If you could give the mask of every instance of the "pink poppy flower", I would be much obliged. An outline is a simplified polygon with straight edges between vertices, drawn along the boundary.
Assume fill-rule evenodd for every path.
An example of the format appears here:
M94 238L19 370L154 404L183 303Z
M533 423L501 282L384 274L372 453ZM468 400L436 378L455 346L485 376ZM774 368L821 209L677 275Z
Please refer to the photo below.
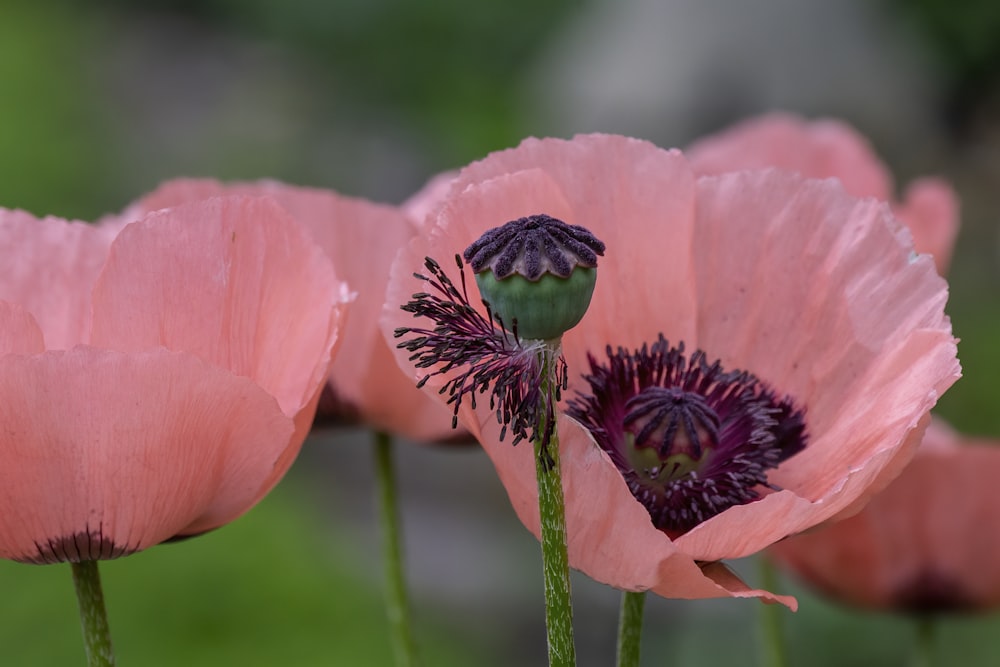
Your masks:
M838 178L848 193L858 197L870 197L891 202L895 215L910 228L917 252L932 254L942 275L946 273L951 257L958 228L958 203L951 186L938 178L922 178L912 183L907 189L902 201L896 202L892 176L866 140L849 126L836 120L807 121L792 114L773 113L740 123L719 133L699 140L685 152L697 174L717 174L736 170L775 167L792 170L812 178Z
M778 543L768 553L812 588L841 602L867 609L910 612L929 612L983 610L1000 606L1000 571L995 557L1000 549L1000 504L997 500L995 487L1000 471L1000 443L960 437L940 421L932 422L913 460L894 481L856 516Z
M434 441L454 438L456 434L451 428L451 415L436 401L415 388L411 380L400 371L378 328L390 264L396 253L415 233L414 223L403 210L341 195L325 190L293 186L273 181L224 184L213 180L178 179L167 183L129 207L121 217L128 219L156 209L224 194L270 196L309 229L313 237L333 261L339 275L347 281L356 296L341 334L340 350L330 370L329 381L319 406L319 418L359 420L373 428L420 441Z
M383 329L388 337L399 328L425 326L397 307L429 288L412 273L427 273L424 257L436 257L460 285L452 260L490 228L527 215L543 214L589 230L606 245L589 311L561 340L570 378L559 409L570 565L597 580L626 590L650 590L667 597L692 598L761 596L794 605L794 600L747 588L721 561L743 557L857 506L895 475L912 454L938 396L959 376L955 341L943 310L947 289L929 257L913 255L908 235L882 203L849 197L835 180L810 180L779 169L697 177L682 154L621 136L589 135L568 140L528 139L515 149L495 153L461 171L427 233L415 238L393 263ZM532 448L501 440L501 427L486 400L461 402L457 417L487 450L520 520L537 536L540 528ZM624 404L653 377L691 380L692 385L661 387L682 394L680 423L638 434ZM713 456L697 457L695 435L705 451L742 449L750 440L762 447L734 453L741 488L709 495L725 500L712 508L678 488L703 470ZM712 420L700 406L732 412L725 400L739 396L741 421ZM667 434L659 463L636 461L657 453L629 442ZM659 341L661 335L671 343L705 351L706 366ZM396 358L416 381L428 375L401 350ZM626 382L617 371L631 364L649 368ZM431 394L450 379L447 371L425 381ZM676 511L684 526L663 524L664 508ZM669 504L679 498L694 508L686 514ZM665 469L679 476L666 482L657 475ZM735 471L723 462L719 474Z
M261 499L290 467L309 428L340 329L347 293L325 256L295 221L269 199L221 198L159 211L117 230L0 209L0 393L0 490L0 557L34 563L104 559L130 554L179 535L198 534L232 521Z

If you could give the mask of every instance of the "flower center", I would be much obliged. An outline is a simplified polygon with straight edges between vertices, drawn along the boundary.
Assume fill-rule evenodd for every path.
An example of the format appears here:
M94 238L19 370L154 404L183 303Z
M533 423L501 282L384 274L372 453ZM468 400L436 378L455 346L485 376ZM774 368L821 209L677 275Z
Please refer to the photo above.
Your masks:
M625 403L626 414L623 423L626 440L624 444L627 458L634 471L646 482L662 484L678 479L698 469L703 459L707 459L717 444L719 417L701 395L672 387L668 388L653 386L645 389Z
M590 356L591 374L584 376L592 391L570 401L568 413L588 428L619 470L635 498L645 506L655 526L676 537L730 507L759 500L762 488L776 488L767 481L767 472L804 448L806 440L803 414L787 396L779 400L773 391L748 372L723 370L719 361L709 364L701 350L686 358L683 346L671 347L661 335L656 343L633 352L607 349L608 361L605 365Z

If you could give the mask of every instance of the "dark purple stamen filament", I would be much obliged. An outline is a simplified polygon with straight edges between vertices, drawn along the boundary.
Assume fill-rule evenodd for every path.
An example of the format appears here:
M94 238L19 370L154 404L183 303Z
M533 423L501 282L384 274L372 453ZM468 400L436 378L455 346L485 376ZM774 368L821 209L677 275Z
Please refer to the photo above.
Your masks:
M432 376L445 375L449 377L439 391L449 395L448 404L453 405L453 427L457 426L457 417L462 400L467 397L472 407L476 408L476 394L490 393L490 409L496 409L498 422L502 424L500 439L504 438L509 427L514 436L513 445L525 438L540 439L547 444L554 424L554 407L567 383L566 363L561 357L555 360L555 383L543 390L541 349L522 347L515 321L512 332L492 312L487 302L485 317L471 305L468 297L462 260L456 255L455 259L461 275L461 289L457 288L434 259L425 258L425 265L431 275L413 274L430 285L431 291L413 294L412 299L401 308L419 318L427 318L434 323L434 328L411 327L397 328L394 333L395 338L410 337L398 343L398 347L409 351L418 368L431 369L417 384L422 387ZM492 325L494 318L500 327Z

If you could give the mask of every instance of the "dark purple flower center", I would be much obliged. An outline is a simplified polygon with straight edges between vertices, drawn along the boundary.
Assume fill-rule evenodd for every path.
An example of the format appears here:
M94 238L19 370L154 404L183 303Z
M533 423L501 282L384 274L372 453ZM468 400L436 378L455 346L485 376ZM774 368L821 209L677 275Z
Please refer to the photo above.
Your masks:
M806 443L804 415L787 396L779 400L774 392L752 375L742 371L724 371L718 361L710 365L700 350L685 358L683 344L672 348L661 335L655 344L633 351L607 349L608 360L605 365L589 355L590 374L584 376L591 390L569 402L568 414L587 427L620 471L634 496L646 507L655 526L671 535L681 534L730 507L759 500L762 488L776 488L767 481L767 472L804 448Z
M545 214L537 214L510 221L485 233L464 251L463 256L477 274L489 268L499 281L515 273L535 282L546 272L564 278L569 277L575 266L597 267L597 256L604 254L605 245L584 227L569 224Z

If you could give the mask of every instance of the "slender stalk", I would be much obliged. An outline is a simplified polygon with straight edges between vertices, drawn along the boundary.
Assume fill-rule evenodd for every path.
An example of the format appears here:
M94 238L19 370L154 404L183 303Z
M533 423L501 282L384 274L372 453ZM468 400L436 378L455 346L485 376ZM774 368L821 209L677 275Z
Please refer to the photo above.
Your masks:
M645 592L622 591L618 633L616 663L617 667L638 667L640 663L640 648L644 606L646 596Z
M115 664L109 628L97 561L85 561L80 563L71 563L72 573L77 599L83 633L88 667L111 667Z
M539 439L533 442L538 486L546 613L549 667L574 667L576 663L567 546L565 507L557 429L554 423L548 444ZM547 347L543 352L543 402L554 389L554 361L558 356L558 342ZM538 433L545 433L549 415L545 406L540 406L542 423ZM550 417L555 420L555 410Z
M389 434L378 431L375 435L375 455L378 492L379 517L383 528L383 552L386 608L395 663L399 667L413 667L418 664L407 595L403 564L400 523L396 493L395 471L392 456L392 439Z
M780 615L783 610L779 604L762 604L758 606L761 624L762 664L766 667L786 667L788 663L782 628L782 619ZM764 556L759 556L758 561L762 589L774 591L778 588L777 574L772 562Z
M913 667L933 667L934 663L934 649L937 625L936 618L931 615L921 615L916 618L916 638L911 663Z

